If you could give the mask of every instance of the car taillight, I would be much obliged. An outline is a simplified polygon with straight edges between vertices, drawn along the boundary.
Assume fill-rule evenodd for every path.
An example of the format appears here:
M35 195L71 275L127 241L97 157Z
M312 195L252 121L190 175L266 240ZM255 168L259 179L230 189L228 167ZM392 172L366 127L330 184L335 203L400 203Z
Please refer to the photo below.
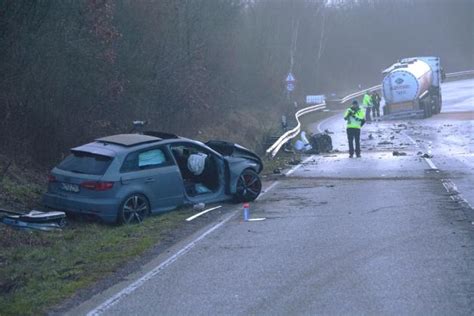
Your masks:
M49 175L48 176L48 181L49 183L56 182L57 180L55 176L51 174Z
M89 181L81 183L81 187L86 189L98 191L105 191L113 188L114 183L112 182L100 182L92 181Z

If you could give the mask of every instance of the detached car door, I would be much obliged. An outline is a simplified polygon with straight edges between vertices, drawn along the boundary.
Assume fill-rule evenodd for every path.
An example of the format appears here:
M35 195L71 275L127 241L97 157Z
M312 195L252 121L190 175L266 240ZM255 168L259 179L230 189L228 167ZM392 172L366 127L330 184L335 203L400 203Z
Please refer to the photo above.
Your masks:
M142 193L148 198L152 212L164 211L172 209L184 203L184 193L183 182L178 168L169 154L163 147L156 147L134 152L127 155L121 168L121 182L126 193L125 195L136 193Z

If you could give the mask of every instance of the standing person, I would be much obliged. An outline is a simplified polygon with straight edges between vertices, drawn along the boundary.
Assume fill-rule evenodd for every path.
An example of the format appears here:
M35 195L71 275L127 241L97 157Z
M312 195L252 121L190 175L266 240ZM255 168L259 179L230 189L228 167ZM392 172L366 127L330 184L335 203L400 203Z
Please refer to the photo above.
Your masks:
M353 100L351 107L347 109L345 113L344 118L347 122L347 134L349 146L349 158L353 158L354 152L359 159L361 157L360 142L360 131L365 122L365 116L364 111L360 108L357 100ZM355 142L355 151L354 148L354 140Z
M375 90L372 94L372 104L373 102L372 113L374 120L376 116L378 119L380 116L380 103L381 99L379 95Z
M368 91L364 94L362 105L363 104L365 111L366 120L369 122L371 121L371 117L370 115L371 109L373 105L372 100L372 98Z

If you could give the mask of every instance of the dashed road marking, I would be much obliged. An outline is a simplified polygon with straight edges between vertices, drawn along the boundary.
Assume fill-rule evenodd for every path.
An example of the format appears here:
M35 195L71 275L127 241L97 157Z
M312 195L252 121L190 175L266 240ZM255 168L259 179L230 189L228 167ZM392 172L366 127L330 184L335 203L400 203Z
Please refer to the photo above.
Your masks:
M452 180L448 179L442 179L441 181L443 186L445 189L450 195L450 197L453 201L464 204L467 207L472 210L473 208L470 204L462 195L458 190L456 186ZM438 168L430 158L426 157L423 158L432 170L439 170ZM419 144L411 137L405 133L403 133L410 141L416 145L416 147L419 147Z

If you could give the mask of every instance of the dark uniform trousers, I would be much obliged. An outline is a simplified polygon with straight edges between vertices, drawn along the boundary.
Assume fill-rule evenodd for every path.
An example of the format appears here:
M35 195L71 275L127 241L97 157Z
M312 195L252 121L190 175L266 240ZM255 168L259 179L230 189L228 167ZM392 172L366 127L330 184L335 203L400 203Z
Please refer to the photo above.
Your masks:
M354 140L355 142L355 152L357 156L359 156L361 152L360 147L360 129L358 128L347 128L347 134L349 146L349 154L352 156L354 153Z

